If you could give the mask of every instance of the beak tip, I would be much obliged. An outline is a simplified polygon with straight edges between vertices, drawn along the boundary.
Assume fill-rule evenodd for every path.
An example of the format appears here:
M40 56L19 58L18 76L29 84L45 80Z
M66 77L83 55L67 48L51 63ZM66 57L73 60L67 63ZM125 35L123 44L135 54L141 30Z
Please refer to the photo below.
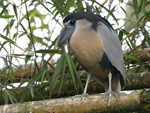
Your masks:
M61 46L58 42L57 45L57 47L60 47Z
M59 35L57 42L57 47L59 47L63 45L62 42L61 37Z
M66 25L61 32L58 38L57 42L57 46L60 47L70 38L73 33L75 29L75 27L73 26Z

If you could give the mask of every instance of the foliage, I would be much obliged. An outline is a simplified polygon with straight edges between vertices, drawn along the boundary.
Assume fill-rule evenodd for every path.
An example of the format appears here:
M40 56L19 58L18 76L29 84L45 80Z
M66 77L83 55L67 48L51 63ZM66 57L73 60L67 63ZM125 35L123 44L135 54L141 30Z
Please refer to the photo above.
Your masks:
M138 26L134 30L129 32L123 27L126 23L121 26L115 29L121 42L122 46L124 50L128 49L129 53L124 55L126 73L145 72L150 70L150 66L141 62L138 58L139 56L137 50L140 48L144 48L146 43L150 46L149 30L150 25L147 24L150 18L150 12L146 8L150 3L150 1L145 0L140 4L135 0L133 0L134 4L130 4L134 9L132 15L138 18L138 14L142 14L142 17L138 19L138 21L125 18L117 18L117 12L120 11L126 13L125 9L120 5L113 5L112 6L110 2L110 8L105 2L100 3L99 1L91 0L50 0L52 1L44 0L31 0L33 1L26 0L16 1L12 0L12 1L0 0L0 19L6 21L7 25L1 24L2 28L0 34L1 41L0 42L0 51L6 55L4 56L0 56L4 63L3 68L0 69L0 89L4 96L4 102L0 102L3 104L23 102L27 96L28 91L33 99L35 95L39 95L44 100L44 96L41 94L40 89L35 86L47 87L50 87L49 98L55 97L53 93L57 85L59 92L59 96L63 91L61 90L65 82L73 82L76 90L83 88L82 83L85 80L83 76L78 76L78 71L82 70L81 66L78 63L74 55L68 53L66 50L67 45L60 48L56 48L57 38L59 36L60 30L63 26L61 20L68 14L72 12L81 11L86 11L93 12L99 15L100 14L104 15L105 18L113 21L112 27L119 26L119 21L126 20L124 21L136 23ZM13 90L22 86L25 83L27 83L26 87L18 100L8 90L8 85ZM131 60L135 60L139 64L133 65L131 64ZM60 59L57 62L56 55L61 55ZM124 0L120 0L119 3L122 4L126 4ZM25 67L20 64L22 60L26 66ZM19 82L19 86L15 86L15 82ZM24 43L28 46L23 47ZM0 96L0 97L2 101L3 96ZM19 72L19 75L15 74Z

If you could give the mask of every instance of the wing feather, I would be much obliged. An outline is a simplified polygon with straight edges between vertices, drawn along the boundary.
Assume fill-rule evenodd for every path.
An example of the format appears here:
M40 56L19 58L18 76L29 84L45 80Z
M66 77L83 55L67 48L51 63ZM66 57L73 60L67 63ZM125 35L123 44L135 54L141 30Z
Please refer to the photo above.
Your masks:
M107 26L101 22L98 22L97 31L97 32L101 38L102 40L105 52L106 53L108 58L114 67L119 71L120 71L120 72L122 76L121 78L123 78L124 85L121 87L124 87L126 78L125 73L124 67L123 54L120 42L118 37L114 30L113 30L111 26L111 29Z

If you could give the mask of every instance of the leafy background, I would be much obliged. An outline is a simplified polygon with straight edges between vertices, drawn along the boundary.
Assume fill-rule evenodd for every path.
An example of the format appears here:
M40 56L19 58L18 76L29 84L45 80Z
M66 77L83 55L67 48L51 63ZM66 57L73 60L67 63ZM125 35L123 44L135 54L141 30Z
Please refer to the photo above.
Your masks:
M149 72L150 68L149 61L143 63L139 58L138 50L150 46L149 34L150 26L149 22L150 18L150 14L149 9L150 1L146 0L140 0L138 1L134 0L130 2L132 3L127 3L127 0L114 0L110 1L106 0L99 2L99 0L31 0L22 0L18 1L12 0L0 0L0 18L1 22L0 29L0 52L1 54L0 59L2 63L0 71L0 104L17 103L27 101L69 96L79 93L81 94L86 80L86 73L83 69L79 64L77 60L71 52L68 52L68 47L69 46L65 45L59 49L56 45L58 36L63 26L62 23L63 18L68 14L72 12L81 11L85 11L92 12L96 14L100 15L109 20L118 35L124 51L124 57L125 67L126 73L136 73ZM119 14L123 13L127 15L127 11L124 6L127 4L130 5L133 9L129 18L125 17L125 18L119 16ZM134 31L126 27L129 22L136 24L130 28L135 27ZM136 20L131 18L135 16ZM89 92L90 94L96 92ZM96 82L94 79L92 82Z

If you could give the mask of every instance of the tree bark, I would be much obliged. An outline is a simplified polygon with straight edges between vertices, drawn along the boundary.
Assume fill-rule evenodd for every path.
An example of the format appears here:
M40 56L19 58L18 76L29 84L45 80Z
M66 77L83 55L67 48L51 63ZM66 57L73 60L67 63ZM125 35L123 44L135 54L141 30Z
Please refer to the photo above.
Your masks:
M138 49L137 52L138 50L138 55L134 53L133 52L133 56L135 56L138 60L139 58L140 62L145 62L150 61L150 48L145 48L143 49ZM137 63L137 61L133 60L131 60L130 63L133 64ZM127 51L126 54L132 53L131 52L131 51Z
M86 113L84 112L93 113L102 113L107 112L112 113L112 112L116 113L125 112L131 112L136 111L140 112L142 111L146 112L150 111L150 94L149 96L150 90L140 90L138 91L133 91L133 92L129 94L121 93L120 96L119 100L115 101L117 100L115 98L111 96L110 99L110 106L107 105L107 98L103 98L103 96L98 94L99 95L91 95L87 98L88 97L83 97L83 101L81 103L81 96L77 96L73 98L71 97L55 99L51 99L39 101L26 102L24 103L15 104L0 106L0 113L8 112L6 113L13 112L31 112L46 113L50 112L51 113L60 113L58 112L65 113Z
M150 88L150 73L132 73L127 75L127 80L125 89L123 89L124 91L140 89L146 88ZM82 94L83 92L81 88L77 91L76 90L74 86L73 82L66 82L63 86L60 95L58 95L58 84L56 87L54 91L53 92L52 98L57 98L62 97L73 96L78 94ZM104 89L104 87L99 84L94 78L91 78L90 81L87 92L90 94L101 93L105 92ZM34 87L35 88L42 94L45 99L48 99L49 97L50 86L46 86L46 88L43 86L39 86L41 85ZM14 89L9 89L10 93L19 101L23 92L25 88L26 87L22 87ZM42 98L38 95L35 92L34 97L34 98L31 97L31 93L30 90L29 90L26 97L24 101L26 102L29 101L42 100ZM0 91L0 98L1 96L0 103L1 105L4 104L4 95L3 91ZM85 83L85 81L82 81L82 83ZM86 72L85 75L86 77Z

